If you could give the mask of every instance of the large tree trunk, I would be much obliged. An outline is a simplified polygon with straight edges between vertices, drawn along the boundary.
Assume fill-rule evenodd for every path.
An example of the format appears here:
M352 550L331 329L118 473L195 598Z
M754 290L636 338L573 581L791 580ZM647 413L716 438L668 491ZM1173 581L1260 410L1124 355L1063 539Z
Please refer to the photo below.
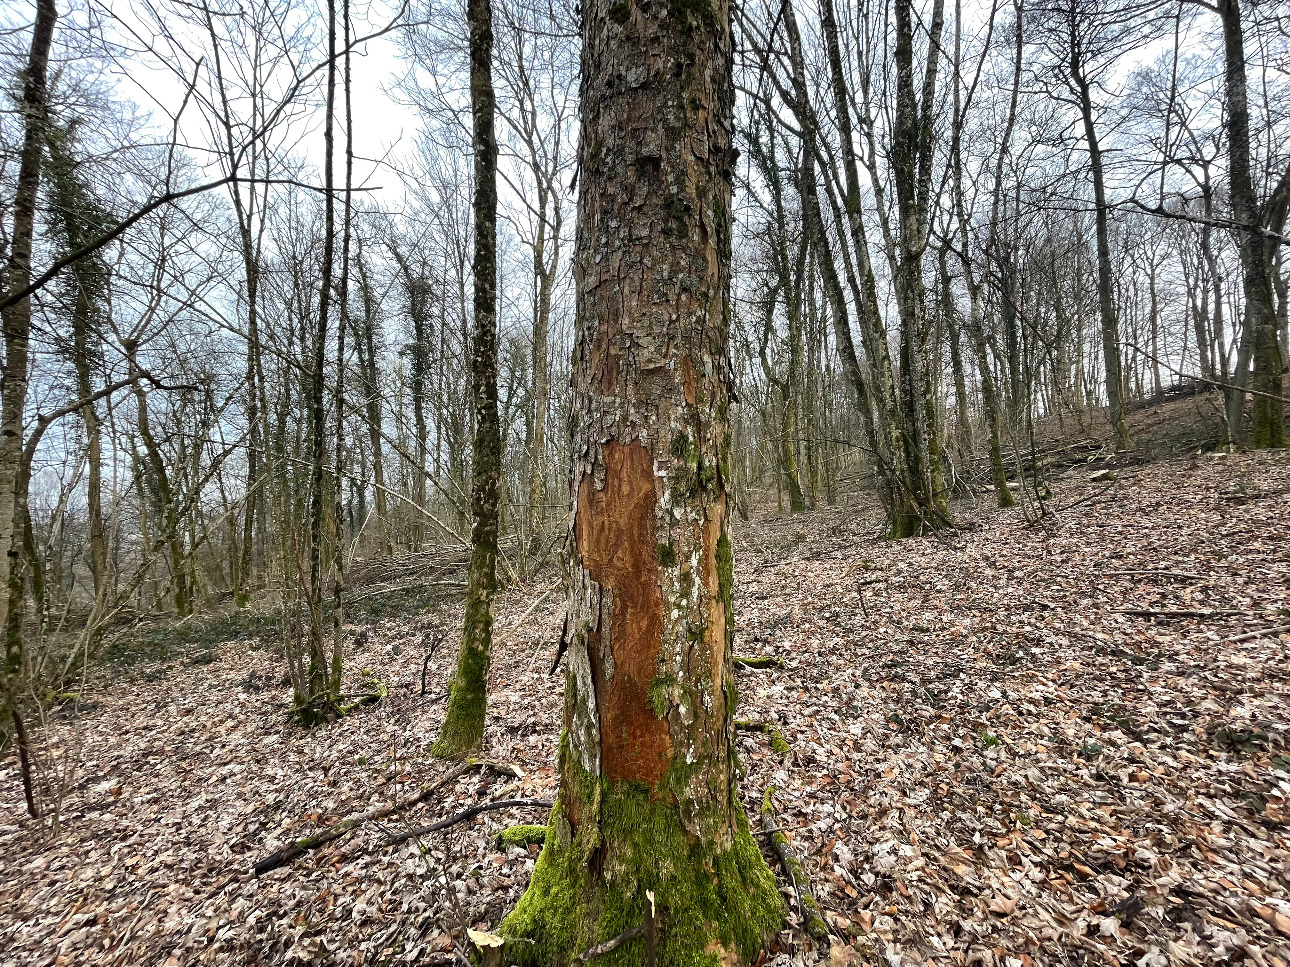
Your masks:
M491 73L493 35L490 0L468 0L467 12L470 32L470 79L473 125L474 177L473 330L471 352L471 396L474 409L474 434L472 450L472 546L462 638L445 721L432 751L439 757L452 758L479 748L483 740L493 620L492 603L496 588L496 575L501 444L497 381L496 252L496 181L497 149L494 126L495 104Z
M1254 399L1250 442L1254 448L1275 448L1286 446L1284 410L1281 400L1283 360L1277 333L1277 321L1268 246L1261 234L1264 213L1256 197L1251 171L1249 117L1242 22L1238 0L1218 0L1216 5L1223 24L1230 193L1234 222L1243 227L1239 235L1245 303L1245 331L1252 357Z
M578 345L574 356L571 489L576 502L569 565L565 734L560 751L560 790L545 844L526 895L503 925L508 962L566 965L593 945L651 921L657 928L657 963L721 963L751 959L782 921L782 905L738 799L730 720L736 700L733 676L732 554L728 530L729 378L728 358L733 100L730 6L723 0L681 6L657 0L584 0L579 213L576 260Z

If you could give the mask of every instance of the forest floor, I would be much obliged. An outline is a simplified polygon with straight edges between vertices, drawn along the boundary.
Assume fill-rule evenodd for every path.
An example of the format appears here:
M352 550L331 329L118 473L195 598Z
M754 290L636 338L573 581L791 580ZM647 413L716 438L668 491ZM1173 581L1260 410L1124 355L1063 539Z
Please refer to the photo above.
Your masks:
M1028 526L1020 511L994 512L985 501L956 508L969 529L896 543L877 540L878 516L865 504L741 522L736 541L738 653L779 656L783 668L738 670L742 717L775 724L792 748L781 757L758 732L738 732L745 801L755 829L767 786L825 912L833 940L814 946L792 925L769 955L780 964L968 965L1290 965L1290 456L1197 455L1119 469L1113 481L1076 467L1056 481L1047 526ZM539 847L498 848L492 836L511 824L545 822L541 807L497 812L391 847L386 836L484 801L553 796L563 673L549 674L563 613L559 592L544 585L508 590L500 600L486 754L521 767L523 778L475 770L411 812L362 829L259 879L250 865L293 839L405 795L447 771L426 754L441 721L460 608L376 621L360 631L346 659L357 691L365 668L390 687L388 700L309 733L287 724L283 667L272 640L249 636L163 663L142 662L90 684L78 713L62 716L42 736L72 756L60 834L50 837L25 819L12 754L0 764L0 965L445 964L461 954L465 926L494 927L522 893ZM420 695L424 655L440 637L425 696Z

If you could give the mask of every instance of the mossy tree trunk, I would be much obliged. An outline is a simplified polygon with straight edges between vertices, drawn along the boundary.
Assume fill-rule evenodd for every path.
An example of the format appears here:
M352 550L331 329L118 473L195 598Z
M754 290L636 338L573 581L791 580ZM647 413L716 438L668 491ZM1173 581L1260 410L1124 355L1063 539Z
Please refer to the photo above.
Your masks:
M491 74L493 34L490 0L469 0L467 11L470 35L470 76L475 174L473 280L474 320L471 361L471 397L475 412L472 457L472 547L462 639L445 722L431 751L442 758L453 758L480 748L483 737L492 636L492 603L496 588L499 486L502 453L498 410L497 363L496 276L497 147L494 127L495 103Z
M575 266L578 344L574 354L571 487L575 505L568 564L565 730L560 749L560 791L529 890L503 926L508 963L565 965L594 945L644 924L654 896L660 965L749 961L783 920L782 904L738 799L730 720L736 701L733 673L732 555L728 527L728 359L733 107L731 9L727 0L583 0L581 186ZM643 963L646 942L633 939L596 963Z

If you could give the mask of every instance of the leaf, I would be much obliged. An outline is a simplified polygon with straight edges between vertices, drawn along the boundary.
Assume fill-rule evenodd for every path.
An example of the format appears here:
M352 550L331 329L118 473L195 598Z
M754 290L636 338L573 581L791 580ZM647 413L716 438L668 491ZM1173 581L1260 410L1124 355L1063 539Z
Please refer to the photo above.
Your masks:
M467 935L470 940L482 949L487 948L495 948L503 946L505 942L503 938L495 934L489 932L472 929L467 929Z

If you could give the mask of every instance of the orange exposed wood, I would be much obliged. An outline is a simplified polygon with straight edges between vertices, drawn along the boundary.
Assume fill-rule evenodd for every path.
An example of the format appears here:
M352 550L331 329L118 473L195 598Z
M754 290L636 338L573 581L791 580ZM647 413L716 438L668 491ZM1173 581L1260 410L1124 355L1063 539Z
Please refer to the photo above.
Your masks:
M602 772L609 781L633 780L655 785L664 777L671 755L671 741L666 722L657 717L650 705L648 691L657 669L663 622L663 606L656 553L655 490L652 453L642 444L611 441L604 445L605 485L597 490L589 474L579 484L575 536L585 569L602 590L602 601L611 606L612 614L602 609L599 633L588 634L600 722ZM612 669L601 651L604 638L608 638Z

